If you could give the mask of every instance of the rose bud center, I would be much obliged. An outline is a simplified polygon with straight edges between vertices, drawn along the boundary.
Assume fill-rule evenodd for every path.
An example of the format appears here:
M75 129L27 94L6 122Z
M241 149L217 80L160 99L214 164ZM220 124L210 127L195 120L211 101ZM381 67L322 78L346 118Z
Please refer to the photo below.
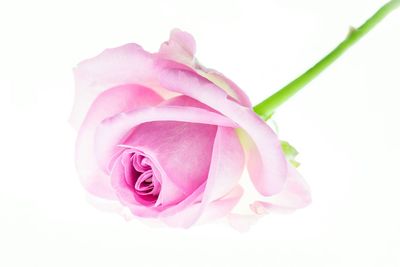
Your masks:
M129 158L129 162L130 168L126 168L126 171L131 172L125 175L127 184L130 186L134 194L135 199L143 204L150 205L154 204L157 200L159 195L161 186L153 170L152 163L150 159L144 155L137 152L132 152Z

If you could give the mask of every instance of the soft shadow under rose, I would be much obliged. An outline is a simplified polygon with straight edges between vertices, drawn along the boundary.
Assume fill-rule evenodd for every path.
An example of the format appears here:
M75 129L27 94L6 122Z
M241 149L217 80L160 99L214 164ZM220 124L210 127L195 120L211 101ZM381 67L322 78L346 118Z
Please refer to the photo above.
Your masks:
M228 215L245 192L238 183L246 164L253 184L260 195L260 199L248 204L252 211L257 214L278 210L292 210L306 206L311 201L307 185L285 158L278 138L268 125L253 112L251 103L245 93L236 85L220 73L201 66L194 57L195 42L192 36L179 30L173 30L169 42L163 43L158 53L148 53L136 44L128 44L121 47L106 50L98 56L80 63L75 70L76 88L75 103L71 119L72 124L79 129L76 145L76 165L83 185L87 191L96 196L118 202L127 207L135 216L159 219L171 226L188 227L200 221L204 222Z

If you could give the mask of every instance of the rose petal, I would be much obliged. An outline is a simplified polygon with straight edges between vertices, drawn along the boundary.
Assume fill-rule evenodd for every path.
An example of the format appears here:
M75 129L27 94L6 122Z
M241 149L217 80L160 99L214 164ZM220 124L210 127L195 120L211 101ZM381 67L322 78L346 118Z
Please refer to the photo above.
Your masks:
M179 212L172 214L174 215L160 217L166 224L172 227L176 227L189 228L196 222L199 224L208 222L222 217L226 215L236 205L243 194L243 190L240 186L236 186L231 192L222 198L215 201L211 202L201 215L200 219L197 222L198 216L198 212L201 205L200 201L192 204L183 209Z
M211 125L195 123L166 121L168 122L150 122L142 124L136 127L128 139L124 141L124 144L137 148L156 159L165 173L168 179L178 186L185 194L190 194L206 180L210 164L214 140L217 128L215 125Z
M278 193L282 188L285 182L287 173L286 159L283 154L278 138L269 126L249 108L242 106L231 100L225 92L210 82L190 71L179 69L164 69L160 78L163 86L172 91L184 94L206 104L236 122L251 138L255 146L251 148L249 155L248 167L251 178L257 190L263 195L268 196Z
M162 57L180 62L188 65L192 65L194 61L194 55L196 51L196 44L194 38L189 33L182 31L178 29L171 30L169 41L163 43L159 50L159 55Z
M213 147L211 163L204 195L202 201L203 205L218 199L227 194L236 187L243 172L245 160L244 152L238 137L234 129L226 127L218 127Z
M194 64L193 57L195 50L195 42L192 36L185 32L176 29L171 32L170 40L162 45L158 54L152 54L144 50L139 45L132 43L119 47L107 49L97 56L82 62L74 69L76 87L74 105L70 118L71 123L76 129L80 126L90 105L99 94L112 87L130 83L135 84L139 84L150 87L165 98L169 98L174 95L164 89L159 85L157 64L163 59L171 59L183 64L187 64L192 70L196 71L225 90L240 103L246 106L251 106L250 102L247 97L239 87L221 74L211 69L206 69L198 64Z
M142 151L138 150L138 149L128 145L122 145L121 148L123 152L134 153L142 155L146 155L148 161L147 163L151 166L151 170L153 171L154 176L157 180L157 184L160 183L160 189L159 196L154 206L160 208L156 209L159 211L163 210L169 206L177 203L184 199L185 195L183 191L179 188L170 180L165 172L162 167L157 160L157 159L148 154L146 154Z
M187 227L196 223L199 218L203 218L203 214L209 210L211 204L212 210L221 216L224 210L226 215L230 210L226 209L231 205L220 205L222 209L216 210L214 201L224 198L231 193L237 186L243 170L244 168L244 153L235 131L234 129L225 127L218 127L217 133L215 139L212 154L211 164L209 168L208 176L202 196L198 204L194 205L187 214L191 213L184 221L183 227ZM168 219L168 224L172 223L172 219ZM171 211L167 214L171 215Z
M110 159L115 152L117 145L125 143L123 142L129 135L132 129L142 123L156 121L176 121L198 123L212 125L217 125L231 127L236 127L236 125L229 119L219 114L202 109L193 107L171 106L162 106L158 107L154 107L139 109L126 113L122 113L107 119L102 122L97 129L95 140L95 146L97 158L100 165L105 170Z
M240 104L247 107L252 107L252 105L247 95L232 81L226 77L221 73L217 72L217 71L212 69L208 69L202 66L201 65L201 69L196 68L196 72L201 76L207 79L223 90Z
M171 30L169 41L163 43L160 48L159 55L163 58L178 62L190 67L194 71L227 92L231 97L238 101L242 105L250 107L252 106L246 94L233 82L220 73L214 70L206 68L200 64L198 62L194 57L196 50L196 44L193 36L188 33L177 29Z
M111 183L116 195L122 204L128 207L134 215L141 217L155 217L160 213L159 209L146 206L141 203L135 199L133 189L127 183L124 176L125 175L125 171L120 159L117 159L113 167L110 175Z
M308 185L305 181L300 175L295 168L288 164L288 178L281 192L273 196L264 198L262 201L257 201L252 204L251 208L255 213L259 214L263 214L267 212L274 211L289 211L305 207L311 203L311 196Z
M172 205L160 213L160 217L161 219L165 218L170 217L170 218L174 216L187 208L187 207L199 202L200 201L204 191L206 182L205 184L205 182L201 185L189 195L184 199L175 205Z
M77 136L75 157L77 170L80 176L83 186L91 193L102 197L113 198L113 194L110 188L109 178L98 166L95 155L94 142L95 130L99 123L106 118L122 112L128 111L137 107L142 107L155 105L162 101L161 97L152 91L142 86L134 85L124 85L107 90L99 95L93 103L89 110Z
M234 189L232 189L229 193L223 197L208 204L206 209L203 212L198 222L198 224L204 223L218 219L223 217L227 215L236 205L238 203L244 192L241 186L237 185Z
M122 204L126 206L130 209L133 214L139 217L148 217L159 218L163 220L168 217L169 218L173 217L186 209L198 201L204 190L204 184L199 187L189 195L187 196L181 201L173 205L167 206L149 207L144 206L135 200L132 193L126 186L123 180L124 179L120 179L120 175L122 175L123 170L119 163L113 169L111 177L114 185L117 189L117 194Z
M243 163L241 164L243 157L243 151L237 136L235 132L232 128L222 127L218 128L224 128L224 134L226 131L227 135L225 139L223 136L222 140L225 140L226 146L226 151L228 151L232 154L226 157L226 164L221 165L231 164L233 166L230 168L226 168L234 174L230 177L225 185L225 192L220 193L219 197L220 197L227 193L236 185L237 181L236 179L232 179L233 176L239 179L243 168ZM171 106L192 107L196 107L201 108L206 110L215 111L203 103L202 103L192 98L183 95L164 101L160 106ZM164 179L164 185L160 194L160 203L169 204L177 200L182 198L177 197L176 190L171 191L171 187L173 184L169 179L167 174L164 174L167 179ZM237 161L231 163L232 159L237 159ZM129 144L129 141L124 142ZM220 158L225 159L225 156ZM161 170L161 165L157 163L160 167ZM224 164L224 161L220 162ZM215 141L214 142L214 148L215 146Z
M251 226L255 224L259 219L263 217L262 215L252 214L245 214L229 213L226 218L228 223L236 230L243 233L249 230Z
M181 96L174 97L169 99L162 102L159 106L173 106L190 107L201 108L201 109L213 112L219 114L218 112L205 104L200 102L197 100L190 97L183 95L179 95Z
M132 188L135 186L135 183L137 179L140 175L140 173L136 172L136 171L131 163L131 153L127 153L126 149L117 160L120 160L122 165L124 169L124 178L127 185L128 186ZM115 160L114 163L115 165Z
M125 84L140 84L151 88L164 97L168 97L172 94L160 88L158 84L156 71L154 66L155 56L143 50L139 45L131 43L123 46L106 50L97 56L82 62L74 69L74 73L76 86L74 105L70 119L71 124L77 128L80 126L91 104L96 98L100 94L106 90L113 87Z

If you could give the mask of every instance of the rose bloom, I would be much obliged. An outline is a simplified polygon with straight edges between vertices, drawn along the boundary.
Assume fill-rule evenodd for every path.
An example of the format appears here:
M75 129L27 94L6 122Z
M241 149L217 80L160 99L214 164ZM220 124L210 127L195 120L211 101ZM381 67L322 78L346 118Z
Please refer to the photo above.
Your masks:
M76 165L82 183L86 190L95 196L119 203L126 207L137 217L155 218L171 226L184 227L229 215L245 192L239 184L245 165L259 198L246 205L256 214L279 210L292 210L306 206L311 201L307 185L284 156L279 139L270 127L254 112L247 96L238 86L219 72L201 66L195 58L195 42L192 36L179 30L172 30L169 41L162 44L157 53L149 53L136 44L129 44L116 48L106 50L96 57L81 62L75 69L76 90L71 122L79 130L76 145Z

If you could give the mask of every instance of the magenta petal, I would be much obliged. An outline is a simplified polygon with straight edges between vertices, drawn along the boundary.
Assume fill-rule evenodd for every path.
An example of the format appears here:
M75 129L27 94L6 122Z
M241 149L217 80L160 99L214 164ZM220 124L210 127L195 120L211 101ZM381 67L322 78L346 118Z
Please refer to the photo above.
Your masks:
M254 212L258 214L261 214L272 211L289 211L305 207L311 203L311 196L308 185L300 175L295 168L288 164L289 168L288 173L288 178L281 192L273 196L264 198L262 201L257 201L252 204L251 207Z
M217 126L196 123L165 121L167 122L152 122L144 123L136 127L129 138L123 144L137 148L156 159L169 180L175 184L186 194L190 194L206 180L209 169L214 140L217 128Z
M153 183L153 172L150 170L148 170L140 175L134 187L138 194L145 195L147 195L152 194L152 195L157 194L160 192L157 190L159 192L154 192L154 194L153 193L154 186Z
M119 159L124 169L124 175L125 181L129 187L133 187L135 186L135 182L138 177L140 174L136 172L131 163L131 154L124 151Z
M106 169L109 161L115 152L117 145L123 144L133 128L145 122L160 121L176 121L198 123L209 125L218 125L230 127L235 127L236 125L229 119L219 114L202 109L193 107L169 106L162 106L134 110L127 113L123 113L103 121L97 129L95 138L97 159L100 165L104 169Z
M231 100L225 92L210 82L192 72L178 69L166 69L160 78L163 85L169 90L184 94L206 104L236 122L247 134L251 138L255 145L250 151L248 165L250 176L256 188L261 194L266 196L278 193L282 188L285 182L287 173L286 159L283 154L280 143L277 137L270 127L255 113L250 108L242 106Z
M138 107L142 107L155 105L163 99L152 91L144 87L136 85L124 85L107 90L98 96L91 106L79 131L76 143L76 166L83 185L91 193L102 197L113 198L112 190L110 190L108 174L107 176L103 170L99 168L96 159L94 143L95 130L99 123L106 118L132 109Z
M151 168L150 163L148 160L148 158L144 157L144 155L137 153L136 153L132 155L132 164L135 169L136 170L140 172L144 172L150 169Z
M117 159L113 167L110 175L111 179L111 184L116 195L123 205L127 206L131 211L134 214L141 217L156 217L159 213L158 209L150 208L147 206L135 199L134 195L134 191L130 185L126 183L125 176L125 171L123 166L121 163L120 159Z
M183 200L185 196L181 189L176 186L169 178L162 167L159 163L158 160L150 155L128 145L124 145L120 148L124 151L123 153L127 152L132 155L138 155L143 158L142 162L146 162L145 168L143 170L141 165L137 170L135 166L136 165L134 161L135 157L131 155L131 164L137 171L141 172L142 169L145 173L151 169L152 175L152 184L154 188L151 192L152 195L159 195L153 206L158 208L156 210L160 211ZM133 188L137 185L136 184L130 187ZM114 160L116 163L119 160Z

